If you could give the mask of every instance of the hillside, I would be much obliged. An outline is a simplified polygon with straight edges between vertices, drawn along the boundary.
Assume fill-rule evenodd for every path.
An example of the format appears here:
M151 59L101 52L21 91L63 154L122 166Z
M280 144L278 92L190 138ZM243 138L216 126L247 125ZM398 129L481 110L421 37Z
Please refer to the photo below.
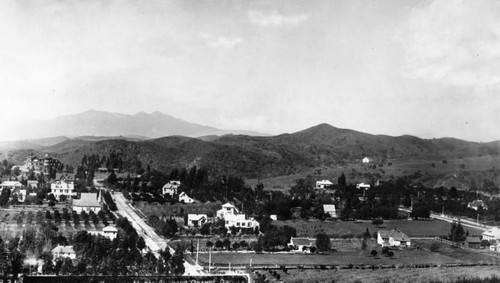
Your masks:
M378 166L386 166L390 163L395 165L386 169L387 172L392 172L396 165L404 172L424 171L429 173L444 174L458 169L462 165L468 172L476 167L482 170L491 168L494 164L489 161L487 167L481 167L483 160L492 160L484 157L490 156L494 157L500 155L500 142L476 143L448 138L427 140L411 136L394 137L381 135L373 135L346 129L340 129L326 124L322 124L296 133L264 137L240 135L211 136L200 139L178 136L174 136L148 140L126 140L122 138L106 140L77 139L67 140L57 144L33 149L36 154L49 153L59 158L65 163L77 165L85 154L94 154L107 155L113 150L120 153L125 162L130 168L138 159L145 167L148 163L153 168L164 170L169 168L195 165L208 168L213 174L233 174L256 179L263 179L279 176L309 172L316 168L337 168L350 164L359 164L364 155L372 157ZM10 158L20 162L29 150L16 151L11 152ZM440 163L444 159L457 159L455 166L439 166L431 167L431 163ZM466 168L460 163L464 160L473 165Z

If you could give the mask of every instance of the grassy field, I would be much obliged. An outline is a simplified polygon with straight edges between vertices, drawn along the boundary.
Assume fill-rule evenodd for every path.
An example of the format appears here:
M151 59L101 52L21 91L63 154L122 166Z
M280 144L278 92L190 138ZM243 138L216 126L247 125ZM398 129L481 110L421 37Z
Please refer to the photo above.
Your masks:
M395 251L395 256L390 258L382 255L375 257L371 256L368 251L350 252L334 252L328 255L288 254L266 254L244 253L212 253L212 262L217 265L225 266L231 263L231 265L249 265L251 259L253 265L346 265L350 264L359 265L391 265L422 264L449 264L464 263L464 261L441 254L422 250L418 251L414 250L403 250L399 251ZM208 264L208 254L200 254L199 256L201 261Z
M183 215L183 213L206 214L211 215L215 215L216 211L221 209L222 202L206 203L185 204L177 203L173 205L169 203L159 204L161 203L150 203L143 201L134 202L134 206L140 210L147 218L152 215L163 216L161 215L170 216L179 215Z
M483 156L466 157L460 158L460 156L449 157L439 156L424 156L417 158L394 159L387 161L392 164L374 168L358 163L330 168L325 167L321 168L311 168L309 171L298 174L273 177L261 180L251 179L245 180L251 187L262 181L266 189L287 191L295 182L296 179L303 178L308 175L312 175L317 179L327 179L331 180L335 183L338 177L344 172L349 183L354 183L364 181L363 177L356 174L356 177L349 174L354 171L363 174L380 174L387 177L389 176L396 177L406 174L411 174L418 171L432 175L439 175L448 173L465 172L484 172L493 168L498 172L499 170L498 165L500 162L500 155L489 155ZM500 187L500 178L498 177L493 179L496 185ZM321 169L321 175L316 174L317 169ZM446 163L442 162L446 159Z
M411 244L416 245L429 250L431 244L436 243L439 245L438 253L463 261L467 263L476 263L480 262L482 263L500 265L500 254L492 252L486 249L482 249L473 251L463 250L465 249L456 248L441 242L433 240L413 240Z
M344 235L349 234L358 235L365 232L367 227L372 234L380 229L399 229L405 233L410 237L424 237L445 236L450 233L451 223L437 220L422 221L406 220L384 220L384 224L378 227L371 224L371 221L354 222L352 221L330 221L308 220L291 220L287 221L273 221L273 224L280 226L287 225L296 228L298 236L313 236L322 231L330 235ZM477 229L467 227L464 229L468 230L470 235L479 235L483 232Z
M452 282L459 279L470 278L486 278L494 276L500 277L500 268L497 266L482 266L478 267L442 267L419 269L394 269L372 270L303 270L299 271L295 270L291 270L286 273L282 271L277 271L280 276L280 279L284 282L299 283L332 282L390 282L398 283L402 282L417 283L423 283L435 281L440 282ZM266 278L273 278L268 272L260 271L258 273L266 275Z

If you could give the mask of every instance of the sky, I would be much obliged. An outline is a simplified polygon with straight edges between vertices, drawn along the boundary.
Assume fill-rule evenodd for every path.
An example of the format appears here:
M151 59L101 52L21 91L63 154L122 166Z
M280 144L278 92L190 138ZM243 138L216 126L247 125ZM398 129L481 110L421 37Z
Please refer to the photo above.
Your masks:
M261 1L241 0L119 0L60 1L56 0L6 0L0 2L0 127L16 125L19 121L49 119L58 116L83 112L91 109L127 114L158 111L192 122L225 129L251 130L271 134L294 132L322 123L374 134L399 135L409 134L425 138L454 137L471 141L486 142L500 139L500 99L497 95L500 89L500 1L468 1L450 0L422 1L300 0Z

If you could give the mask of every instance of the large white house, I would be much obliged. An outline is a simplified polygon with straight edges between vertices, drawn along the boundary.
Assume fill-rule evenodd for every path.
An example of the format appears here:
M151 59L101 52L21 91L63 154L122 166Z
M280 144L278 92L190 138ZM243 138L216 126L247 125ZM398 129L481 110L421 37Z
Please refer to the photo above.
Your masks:
M382 246L385 247L390 247L394 246L397 247L410 247L411 243L411 241L409 237L404 233L398 230L393 229L391 230L379 230L377 234L377 243Z
M215 213L218 218L224 219L225 227L228 228L232 227L241 228L254 228L259 226L259 222L258 222L252 217L248 217L244 214L239 212L239 211L235 206L230 203L227 203L221 206L223 207Z
M77 212L77 213L81 213L83 211L87 212L93 211L94 213L98 213L101 209L102 198L101 200L102 192L98 197L97 193L81 193L81 195L80 199L74 199L73 202L73 210Z
M374 162L374 159L370 157L365 157L362 159L362 163L364 164L368 164Z
M179 181L172 180L170 181L162 187L162 194L165 195L167 194L171 196L169 197L172 197L177 194L177 191L181 184L181 182Z
M500 241L500 228L494 227L493 228L486 231L482 233L482 238L483 240L487 240L491 242L494 240L498 241L496 242Z
M62 195L66 195L68 197L72 197L76 195L74 191L74 183L71 181L66 182L65 180L59 180L61 181L56 181L52 183L51 184L51 193L57 198L55 199L60 199L61 194Z

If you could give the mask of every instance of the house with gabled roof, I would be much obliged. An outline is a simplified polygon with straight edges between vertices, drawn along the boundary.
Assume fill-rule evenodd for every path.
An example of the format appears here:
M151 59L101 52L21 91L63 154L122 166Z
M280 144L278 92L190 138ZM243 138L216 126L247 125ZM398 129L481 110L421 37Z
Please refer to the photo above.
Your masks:
M399 230L391 229L393 230L379 230L377 234L377 243L382 246L385 247L410 247L411 243L411 239L404 233Z
M289 244L288 242L288 247L294 252L300 252L302 253L309 252L311 248L312 247L316 245L316 240L313 238L292 237L291 237Z
M208 219L207 214L188 214L187 223L188 227L200 227L207 222Z
M83 211L87 212L93 211L94 213L98 213L101 209L102 198L102 193L99 194L95 193L81 193L80 199L74 199L73 202L73 210L77 212L77 213L81 213Z
M172 197L177 194L177 190L178 190L181 184L181 182L179 181L172 180L170 181L162 187L162 194L165 195L167 194L171 196L169 197Z
M59 245L57 246L51 250L52 256L53 254L54 261L58 258L69 258L73 260L76 259L76 254L74 250L73 246L69 246Z
M178 200L180 202L187 203L185 204L190 204L195 202L195 200L188 196L185 192L181 192L179 195Z

